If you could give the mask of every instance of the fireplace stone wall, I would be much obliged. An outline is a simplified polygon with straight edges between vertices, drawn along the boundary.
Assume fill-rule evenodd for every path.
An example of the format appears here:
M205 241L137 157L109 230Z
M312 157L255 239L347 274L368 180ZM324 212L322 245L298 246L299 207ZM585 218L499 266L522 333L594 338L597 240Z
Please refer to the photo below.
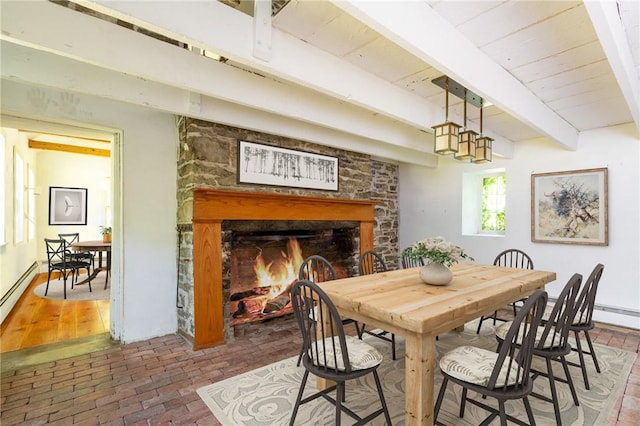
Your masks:
M186 337L192 339L194 335L193 243L192 219L193 215L193 190L198 188L243 190L254 192L276 193L336 198L374 200L379 203L375 211L374 238L376 251L381 252L390 268L398 268L398 165L373 159L368 155L319 145L307 142L189 118L181 116L179 124L178 194L178 246L179 250L177 303L179 332ZM237 183L238 143L241 140L337 157L339 161L339 192ZM222 262L227 265L230 250L224 249ZM232 341L234 333L226 333L226 342Z

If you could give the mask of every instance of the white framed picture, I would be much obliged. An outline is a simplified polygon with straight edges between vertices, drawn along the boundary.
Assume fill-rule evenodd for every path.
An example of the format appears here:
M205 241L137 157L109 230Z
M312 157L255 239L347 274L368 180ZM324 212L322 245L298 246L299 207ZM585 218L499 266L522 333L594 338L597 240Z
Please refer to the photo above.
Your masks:
M269 185L316 189L338 191L338 159L334 157L287 149L244 141L240 141L238 152L238 182Z
M87 225L87 188L49 187L49 225Z

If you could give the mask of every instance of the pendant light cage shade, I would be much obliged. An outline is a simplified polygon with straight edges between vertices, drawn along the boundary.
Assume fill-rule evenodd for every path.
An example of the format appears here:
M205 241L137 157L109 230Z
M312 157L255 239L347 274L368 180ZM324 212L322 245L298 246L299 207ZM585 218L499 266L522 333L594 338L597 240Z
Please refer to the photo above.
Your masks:
M492 143L494 139L484 136L476 139L476 154L475 158L472 162L479 163L486 163L492 161Z
M454 158L461 160L473 160L476 155L476 138L478 133L472 130L466 130L459 133L458 152L454 154Z
M439 154L450 154L458 152L459 138L459 130L461 126L452 122L447 122L440 125L433 126L434 132L434 151Z

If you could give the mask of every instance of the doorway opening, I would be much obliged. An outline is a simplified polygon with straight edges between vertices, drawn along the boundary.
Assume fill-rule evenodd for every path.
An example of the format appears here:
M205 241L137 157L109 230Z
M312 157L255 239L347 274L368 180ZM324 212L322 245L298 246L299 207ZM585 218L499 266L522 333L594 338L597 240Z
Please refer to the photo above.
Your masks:
M120 197L119 181L115 173L119 144L119 133L112 130L68 125L3 115L1 130L7 145L5 151L20 154L30 184L25 186L23 197L33 213L26 217L22 241L17 244L14 238L16 220L7 216L6 243L2 258L3 270L10 272L3 287L1 336L3 353L49 344L58 344L81 339L106 337L114 334L111 329L113 308L110 296L96 300L55 300L38 296L36 288L47 282L48 264L44 238L59 238L58 234L77 233L82 241L101 239L99 226L112 226L115 210L112 202ZM50 187L85 188L87 195L86 224L52 224L50 220ZM104 286L105 272L100 272L91 287ZM119 285L119 279L112 274L109 278L109 289ZM52 276L48 295L50 296L57 277ZM11 156L6 159L6 167L13 170ZM88 291L87 285L77 286L80 291ZM12 190L13 185L5 181L5 187ZM72 286L67 279L67 291ZM78 282L87 276L80 275Z

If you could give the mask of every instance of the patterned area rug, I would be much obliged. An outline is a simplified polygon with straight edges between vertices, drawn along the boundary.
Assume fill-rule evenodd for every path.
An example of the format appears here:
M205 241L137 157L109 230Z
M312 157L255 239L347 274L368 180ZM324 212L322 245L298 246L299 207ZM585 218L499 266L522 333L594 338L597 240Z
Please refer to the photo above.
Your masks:
M110 298L110 285L105 289L106 272L102 271L91 282L91 293L87 284L78 285L71 289L71 277L67 278L66 292L67 300L73 301L96 300L104 300ZM63 279L52 279L49 284L49 288L46 296L44 295L46 287L46 282L38 286L33 290L36 295L43 298L55 300L64 300L63 288L64 284ZM78 281L80 281L86 278L86 274L81 274Z
M288 424L304 369L296 366L297 357L293 357L202 388L196 391L223 426L239 426L284 425ZM594 345L602 373L598 374L589 357L587 364L591 389L585 390L580 368L569 366L581 406L575 407L568 386L557 382L563 425L581 426L586 425L604 425L618 397L622 394L636 355L631 352L599 345ZM381 378L393 425L404 425L404 361L403 356L404 344L401 338L397 348L398 360L392 361L390 343L368 336L364 338L383 353L385 360L378 370ZM441 335L436 343L438 358L447 351L460 345L471 345L495 350L496 344L493 328L490 324L484 325L480 335L476 335L477 321L466 325L463 333L452 332ZM468 403L464 419L458 416L461 387L450 383L438 420L448 425L478 425L489 413ZM376 409L378 404L373 378L369 374L365 379L347 383L347 405L360 415L369 413ZM295 424L304 425L332 425L335 407L321 397L300 407ZM537 425L555 425L552 404L530 396ZM507 402L507 412L526 421L526 415L522 401ZM539 377L534 383L536 392L549 395L547 378ZM315 379L311 375L304 395L310 395L314 391ZM441 376L438 369L435 378L435 396L440 388ZM556 375L564 377L561 365L557 364L553 367ZM384 417L380 416L373 421L372 425L384 425ZM544 360L535 360L535 367L544 370ZM353 419L343 415L344 424L353 424ZM497 408L495 400L488 398L484 402ZM571 354L569 359L577 362L577 354ZM492 424L500 424L497 419Z

